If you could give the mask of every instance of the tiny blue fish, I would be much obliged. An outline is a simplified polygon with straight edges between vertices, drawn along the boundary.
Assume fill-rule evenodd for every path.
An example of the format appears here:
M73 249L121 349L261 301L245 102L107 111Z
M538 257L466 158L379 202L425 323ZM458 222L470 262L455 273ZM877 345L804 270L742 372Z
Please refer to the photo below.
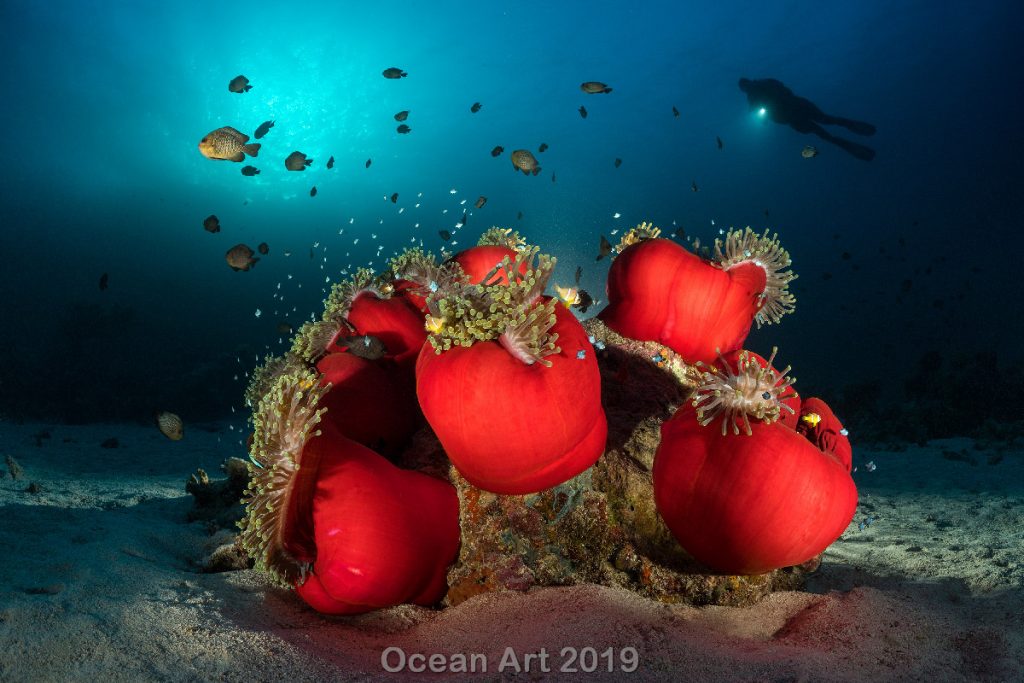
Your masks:
M876 467L875 463L872 461L868 461L864 466L867 471L871 472L875 471Z
M584 360L586 356L586 354L585 350L580 349L577 353L576 357L580 360Z
M432 293L437 291L438 289L438 283L435 281L431 281L429 284L429 288Z
M665 359L660 353L652 357L652 361L657 364L664 363Z

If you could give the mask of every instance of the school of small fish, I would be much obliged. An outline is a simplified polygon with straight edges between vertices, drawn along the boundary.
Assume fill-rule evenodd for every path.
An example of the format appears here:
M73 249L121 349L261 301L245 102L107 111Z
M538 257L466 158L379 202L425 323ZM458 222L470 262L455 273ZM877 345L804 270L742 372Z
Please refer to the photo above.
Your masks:
M308 189L309 198L324 195L317 205L339 199L338 187L323 174L323 169L335 170L336 158L311 143L307 148L314 154L327 156L327 163L313 167L314 159L305 152L294 149L286 155L279 145L280 140L291 140L296 130L294 121L288 121L279 113L280 117L263 120L253 131L252 138L264 142L251 142L249 135L232 126L224 125L209 132L199 142L199 152L207 159L240 162L250 157L256 159L265 143L269 141L263 156L269 155L280 161L262 170L254 165L242 165L241 174L257 187L280 176L281 158L286 172L310 172L318 182ZM459 231L466 227L473 211L497 211L499 215L483 224L500 224L500 214L509 210L505 197L497 196L492 210L487 194L462 195L453 187L449 192L451 205L437 197L425 197L423 192L417 193L415 201L407 200L399 204L400 193L396 191L384 195L385 203L395 206L390 213L371 215L360 214L346 216L348 225L373 221L384 227L387 216L401 216L408 209L413 212L410 244L429 249L429 240L440 240L442 257L452 255L459 242ZM303 315L294 304L289 306L285 301L303 287L303 278L296 278L294 272L280 276L272 295L274 303L266 317L271 329L282 336L281 343L289 343L285 337L301 324ZM342 259L347 265L339 270L342 277L355 272L362 252L373 256L365 266L373 269L375 262L385 263L386 242L373 233L360 246L360 236L351 232L347 237L344 228L339 228L337 235L344 242L330 250L335 259ZM521 172L527 177L540 175L542 168L532 149L541 155L550 149L548 142L510 138L504 142L517 144L509 156L514 172ZM582 267L577 266L572 286L553 285L556 297L567 307L582 315L599 303L581 285ZM249 272L264 257L269 257L269 244L263 240L255 250L242 241L225 251L225 261L234 272ZM600 126L604 103L615 97L613 88L603 81L581 81L577 97L581 92L593 110L595 121L584 126ZM388 353L382 342L373 336L341 338L337 343L353 354L365 358L380 358ZM322 271L321 294L328 294L331 277L327 272L329 245L315 241L308 249L312 267ZM235 239L251 239L251 233L233 207L221 207L218 211L228 219L226 232L236 234ZM235 95L249 94L250 98L261 91L245 75L239 75L229 81L228 90ZM389 117L399 137L413 132L409 122L412 109L401 109ZM162 413L160 428L170 439L180 428L180 419L170 413ZM607 237L599 233L596 261L614 258L615 249ZM674 221L672 236L700 251L700 239L692 236ZM424 215L422 207L433 207L450 221L449 210L459 218L445 227ZM485 113L483 102L470 100L468 115L479 115L479 121L485 125L495 112L490 109ZM409 78L409 72L393 65L379 72L385 80L399 82ZM216 214L210 214L203 222L204 230L212 234L221 233L222 225ZM353 159L340 156L335 178L343 176L351 166ZM490 157L497 158L504 154L506 146L499 144L490 149ZM800 154L807 159L817 156L816 148L807 145ZM581 103L577 103L579 117L586 120L591 112ZM403 85L380 85L384 91L401 93ZM428 328L440 329L444 322L428 317ZM564 159L557 151L546 158L553 163L561 163ZM387 167L395 156L389 150L380 158ZM623 157L612 157L611 168L618 169L623 165ZM288 258L299 244L275 252ZM108 285L108 274L103 272L99 288L104 291ZM416 125L427 127L431 123L419 113ZM721 137L715 136L717 150L726 151ZM430 237L430 230L420 231L421 224L433 227L436 237ZM671 117L681 118L680 110L672 104ZM370 169L374 157L367 156L364 163L364 169ZM664 357L659 354L651 358L656 364L665 362ZM689 186L694 194L700 189L694 179ZM298 192L285 190L285 198L294 198ZM523 222L524 212L518 209L515 220ZM306 147L299 136L294 138L296 146ZM611 217L617 221L624 215L616 210ZM605 230L613 237L619 233L619 228ZM610 95L609 100L602 97L591 99L591 95ZM557 184L557 175L551 171L551 182ZM249 205L250 197L243 197L242 206ZM255 317L261 318L263 311L257 307ZM598 342L593 347L600 352L604 346ZM874 463L868 463L864 469L874 469ZM583 360L585 352L579 351L577 357ZM299 122L300 127L309 122Z

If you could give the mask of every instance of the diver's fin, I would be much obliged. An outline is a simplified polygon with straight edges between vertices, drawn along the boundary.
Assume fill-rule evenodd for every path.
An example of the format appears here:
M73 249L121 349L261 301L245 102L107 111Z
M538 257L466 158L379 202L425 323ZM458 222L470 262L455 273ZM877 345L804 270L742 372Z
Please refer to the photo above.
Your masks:
M869 123L837 117L834 121L835 125L840 125L854 133L867 136L874 135L876 131L876 127Z
M829 141L835 144L853 156L864 161L869 161L873 160L876 154L874 150L866 146L855 143L835 136L831 136Z

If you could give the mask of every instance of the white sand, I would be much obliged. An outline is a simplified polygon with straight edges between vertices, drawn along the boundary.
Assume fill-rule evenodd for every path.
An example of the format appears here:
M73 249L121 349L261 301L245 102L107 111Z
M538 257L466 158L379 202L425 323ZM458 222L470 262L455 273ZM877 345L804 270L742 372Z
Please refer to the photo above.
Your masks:
M826 555L807 592L778 593L749 608L697 608L661 605L620 590L591 586L483 596L441 613L407 606L351 619L324 618L307 609L291 592L269 587L253 572L198 574L194 562L217 543L201 524L183 521L191 503L183 482L199 465L215 476L224 457L242 454L238 432L208 433L190 425L184 442L169 442L153 429L121 425L51 427L0 422L0 644L0 681L138 681L142 680L343 681L385 678L380 656L387 646L413 653L439 654L457 666L459 654L485 656L488 673L477 680L538 680L555 677L568 659L562 648L610 650L617 671L607 672L607 656L597 656L598 671L573 675L585 681L794 681L1024 681L1024 453L1009 451L994 465L967 440L946 441L900 453L854 453L857 464L873 458L879 469L857 475L863 499L854 524ZM531 672L498 671L507 647L521 667L530 653ZM12 480L1 460L10 453L25 469L23 480ZM636 648L639 665L634 674L618 670L629 649ZM977 465L943 457L942 449L975 458ZM31 435L45 429L53 436L37 448ZM112 435L121 441L118 449L99 448L99 443ZM861 532L856 525L869 513L878 519ZM30 480L44 487L39 494L23 492ZM405 672L404 679L452 677Z

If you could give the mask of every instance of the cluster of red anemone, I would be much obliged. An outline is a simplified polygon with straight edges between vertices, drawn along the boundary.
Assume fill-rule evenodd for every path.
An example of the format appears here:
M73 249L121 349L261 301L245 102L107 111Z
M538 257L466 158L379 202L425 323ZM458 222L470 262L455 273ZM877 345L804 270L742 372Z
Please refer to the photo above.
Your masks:
M855 511L857 492L850 474L849 443L840 424L819 398L801 399L791 388L792 380L772 366L774 354L767 360L752 352L742 351L723 356L706 368L691 403L686 404L661 426L661 440L654 461L653 476L656 505L669 528L690 555L713 569L733 574L754 574L803 563L824 551L847 527ZM808 430L837 435L836 442L813 438Z
M663 519L687 553L714 570L736 574L753 574L802 563L818 555L846 529L855 511L857 492L851 476L851 450L845 430L823 400L815 398L800 399L787 376L789 368L778 372L768 360L742 348L752 325L777 322L796 302L787 285L796 277L789 268L791 259L775 237L746 230L729 232L723 240L716 240L714 257L702 257L659 235L658 229L643 223L624 241L608 275L608 305L599 316L611 328L627 337L661 343L703 371L692 399L663 424L653 470L655 500Z
M494 243L483 243L440 264L419 252L394 261L392 272L376 279L366 270L333 289L322 320L304 325L286 357L269 361L255 376L248 397L254 407L255 432L250 449L254 475L246 498L249 514L242 524L242 542L259 565L322 613L347 614L408 602L430 606L444 596L446 571L459 550L459 515L456 491L448 481L398 467L384 457L400 454L425 416L452 462L469 483L496 493L530 494L560 484L591 466L603 452L607 433L596 358L581 324L566 308L543 293L555 262L498 230L489 233Z
M454 466L471 485L499 494L529 494L561 484L592 466L604 451L607 434L596 354L582 325L563 303L544 294L555 260L525 246L508 230L491 229L477 245L440 264L416 249L392 261L392 271L379 278L364 270L333 290L322 320L304 325L288 355L271 361L255 375L248 397L254 407L253 478L245 501L250 512L242 524L242 543L264 569L322 613L350 614L407 602L429 605L443 597L446 573L460 546L458 498L449 482L390 463L425 418ZM846 433L822 400L798 398L785 374L741 347L753 322L773 322L792 307L788 256L774 238L736 231L716 246L716 260L704 259L659 235L645 223L624 238L609 275L604 323L626 337L660 342L702 370L702 381L691 402L664 423L653 472L655 501L670 530L689 553L715 570L751 574L802 562L823 551L846 527L856 502Z

